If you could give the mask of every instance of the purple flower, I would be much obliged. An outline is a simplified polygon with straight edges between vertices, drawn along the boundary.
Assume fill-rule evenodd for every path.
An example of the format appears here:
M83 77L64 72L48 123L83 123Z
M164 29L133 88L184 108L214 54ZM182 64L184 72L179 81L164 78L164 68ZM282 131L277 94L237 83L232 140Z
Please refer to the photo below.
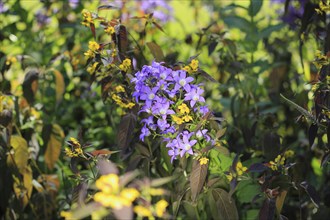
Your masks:
M171 126L169 125L171 124L168 124L166 119L164 118L159 118L157 121L158 128L162 131L164 131Z
M141 129L141 133L139 137L140 139L140 140L144 141L144 139L145 137L150 135L151 134L149 129L145 126Z
M208 130L206 129L202 129L204 130L198 130L196 133L196 138L200 140L203 139L204 139L207 141L205 142L209 142L211 139L209 135L207 135Z
M153 13L153 17L161 21L162 22L166 22L172 19L172 12L173 10L171 6L164 0L144 0L142 1L141 2L141 8L144 13L148 14Z
M153 100L157 97L156 94L158 90L158 87L155 87L151 89L151 88L147 86L143 86L141 89L141 93L137 94L138 95L139 95L140 100L145 100L145 103L147 107L151 106ZM138 97L137 95L136 98Z
M182 70L177 71L178 73L178 75L174 77L175 82L176 82L174 89L177 90L181 88L182 87L184 88L186 92L189 92L191 88L189 84L189 83L193 81L195 79L192 77L186 77L186 72Z
M0 1L0 13L4 13L8 11L8 6L7 8L4 4L4 2Z
M48 17L47 12L45 8L41 8L43 9L39 9L36 13L35 16L37 23L41 26L43 26L49 24L51 20L49 16Z
M79 6L79 1L81 0L69 0L69 4L71 8L77 8L78 4Z
M203 94L204 90L198 87L191 89L189 93L185 94L185 96L184 100L186 101L190 101L190 106L193 107L196 103L197 102L205 102L205 101L204 97L200 96Z
M209 111L209 108L206 106L201 106L199 107L199 111L202 115L202 116L206 115Z
M192 148L197 142L197 140L189 140L192 135L192 133L188 134L182 134L182 139L180 143L179 141L179 148L181 149L180 156L182 157L187 153L191 155L193 155L193 151Z
M175 112L174 111L170 109L170 103L167 99L163 98L160 98L156 101L158 102L154 104L152 110L153 114L164 116L166 117L169 114L175 114Z

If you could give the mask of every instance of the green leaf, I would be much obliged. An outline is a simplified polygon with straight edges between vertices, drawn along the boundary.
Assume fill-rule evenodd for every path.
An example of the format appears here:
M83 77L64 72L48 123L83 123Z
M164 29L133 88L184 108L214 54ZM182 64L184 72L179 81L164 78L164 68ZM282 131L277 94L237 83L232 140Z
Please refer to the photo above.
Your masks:
M224 17L223 20L227 26L228 25L231 28L237 28L241 30L246 33L250 33L253 28L251 23L246 19L242 17L234 16L226 16L228 17Z
M238 214L238 213L235 202L231 199L228 193L224 190L220 188L215 188L217 189L213 189L208 192L208 202L211 210L211 214L214 220L215 219L239 219Z
M57 124L55 124L52 126L52 130L49 139L47 143L47 147L45 153L45 162L48 168L51 170L53 169L56 162L59 158L61 151L62 144L65 136L63 131L61 127Z
M271 34L273 32L278 31L285 27L285 24L283 23L279 23L281 24L267 26L267 27L261 30L258 35L259 39L268 38Z
M194 161L192 167L192 171L190 177L191 196L192 200L195 201L198 195L201 191L205 182L207 174L207 170L208 166L206 164L202 165L201 165L199 161L195 160Z
M260 193L260 186L256 184L251 181L241 181L237 186L236 191L236 195L238 200L242 203L250 203L256 195Z
M292 101L288 99L281 94L280 93L281 98L291 106L293 107L306 117L306 118L310 120L314 123L316 123L316 119L315 119L314 115L313 115L309 112L303 108Z
M249 15L252 17L256 15L260 10L262 6L263 2L263 0L250 0L250 4L248 10Z
M150 42L146 43L146 44L150 50L153 56L156 60L157 62L164 61L164 55L162 50L160 46L157 44L153 42Z

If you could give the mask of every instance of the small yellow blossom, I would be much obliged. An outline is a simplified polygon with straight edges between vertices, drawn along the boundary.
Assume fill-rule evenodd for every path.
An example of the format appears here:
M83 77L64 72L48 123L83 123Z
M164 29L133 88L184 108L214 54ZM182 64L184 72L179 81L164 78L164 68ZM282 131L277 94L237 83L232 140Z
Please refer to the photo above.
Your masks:
M171 115L172 119L175 123L179 125L183 124L184 120L183 122L183 119L175 115Z
M82 11L82 13L84 20L85 21L81 22L84 26L89 27L91 23L92 24L94 23L93 18L93 16L91 12L85 9Z
M192 71L191 67L187 66L186 66L182 68L183 70L189 73L193 72Z
M232 173L228 173L230 174L226 174L226 178L230 181L229 182L233 180L234 176Z
M205 157L203 157L199 159L200 165L206 165L208 163L209 159Z
M197 71L199 65L199 61L194 59L193 59L190 64L190 68L191 67L193 71Z
M289 150L288 150L284 152L284 156L285 158L289 158L293 157L295 153L293 152L295 151Z
M88 50L83 54L89 59L90 58L94 58L95 56L94 52L93 51L89 49L90 50Z
M118 192L119 188L119 179L118 175L114 174L107 174L109 175L104 175L99 178L96 182L96 187L101 190L105 193L114 193Z
M114 27L110 26L106 28L105 31L107 33L111 35L115 33L115 31Z
M126 199L131 202L132 202L138 197L139 197L140 194L139 191L138 191L134 188L125 188L127 189L123 189L120 194L120 196Z
M182 121L183 120L186 122L188 122L192 120L192 117L190 115L186 115L182 117Z
M74 146L79 147L81 146L79 142L76 138L72 137L71 136L69 140Z
M166 210L167 205L168 207L168 202L162 199L163 200L158 201L155 206L155 210L157 218L158 217L163 217L164 214Z
M90 72L88 73L93 74L95 71L99 63L98 62L94 62L96 63L93 63L93 65L88 67L87 70L87 72Z
M65 211L61 211L60 216L64 218L65 219L72 219L72 217L73 217L71 212Z
M157 196L162 195L165 193L163 189L160 189L152 188L149 190L149 194L153 196Z
M131 204L132 203L128 200L122 197L115 195L111 194L107 194L103 192L99 192L94 195L94 200L99 203L106 207L110 207L114 209L120 209L124 207L125 206L130 206Z
M125 92L125 90L123 86L119 85L115 87L115 89L116 93Z
M178 107L178 108L181 114L185 114L185 113L189 114L190 112L190 110L188 106L184 103L183 103L179 106Z
M89 41L89 49L93 51L97 51L100 47L100 46L97 42L93 41Z
M17 61L16 57L12 56L9 56L6 61L6 65L9 65L13 63L16 63Z
M130 102L128 103L127 103L125 107L131 109L135 106L135 103L131 102Z
M275 159L274 161L270 161L269 164L271 169L275 171L279 169L278 168L284 165L285 163L285 157L283 157L280 155L278 155Z
M128 58L126 58L123 62L123 63L119 65L119 69L126 72L131 68L131 60Z
M69 148L65 148L65 153L68 157L72 158L73 157L78 157L78 154L74 152L70 149Z
M244 174L243 173L247 171L247 167L244 167L241 162L238 162L236 166L236 170L238 175L240 176Z
M152 217L152 212L147 208L143 206L138 205L134 207L134 211L138 216L143 217Z

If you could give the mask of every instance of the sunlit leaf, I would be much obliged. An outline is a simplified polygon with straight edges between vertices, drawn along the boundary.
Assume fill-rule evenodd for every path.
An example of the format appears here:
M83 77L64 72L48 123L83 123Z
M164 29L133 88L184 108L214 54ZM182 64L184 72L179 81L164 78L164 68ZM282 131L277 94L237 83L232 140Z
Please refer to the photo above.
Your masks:
M51 170L53 169L56 162L59 158L61 152L62 144L64 140L65 135L61 127L57 124L53 124L51 133L49 137L49 139L47 143L47 147L45 153L45 162L48 168Z
M33 179L32 174L32 170L30 166L26 166L24 170L21 174L22 174L22 178L15 176L16 175L13 176L14 182L13 186L16 197L19 201L23 208L24 207L28 204L28 203L31 197L33 187L32 182Z
M195 160L194 160L190 177L190 181L191 195L193 201L195 201L198 195L201 191L204 185L206 179L207 173L207 169L208 165L207 164L201 165L199 161Z
M10 144L12 148L10 152L7 157L7 162L10 167L17 168L19 172L23 175L25 173L27 165L28 165L29 154L28 149L28 145L25 139L17 135L12 135L10 139Z
M62 100L65 89L65 84L63 76L59 71L55 70L53 71L55 78L55 84L56 88L55 86L56 92L56 102L58 103Z

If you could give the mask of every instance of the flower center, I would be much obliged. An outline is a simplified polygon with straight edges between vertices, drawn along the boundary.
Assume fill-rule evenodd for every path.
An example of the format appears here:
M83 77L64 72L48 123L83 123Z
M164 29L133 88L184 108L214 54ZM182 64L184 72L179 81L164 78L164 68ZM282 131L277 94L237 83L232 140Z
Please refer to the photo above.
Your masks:
M198 101L199 100L199 96L198 95L194 95L193 98L194 101Z
M166 109L161 109L159 110L160 114L164 115L165 113L166 115Z
M156 94L152 93L148 95L149 100L153 100L155 96L155 95Z
M191 146L189 144L185 144L184 147L185 150L187 151L191 149Z
M180 85L183 86L187 83L186 82L185 79L180 79L179 82Z

